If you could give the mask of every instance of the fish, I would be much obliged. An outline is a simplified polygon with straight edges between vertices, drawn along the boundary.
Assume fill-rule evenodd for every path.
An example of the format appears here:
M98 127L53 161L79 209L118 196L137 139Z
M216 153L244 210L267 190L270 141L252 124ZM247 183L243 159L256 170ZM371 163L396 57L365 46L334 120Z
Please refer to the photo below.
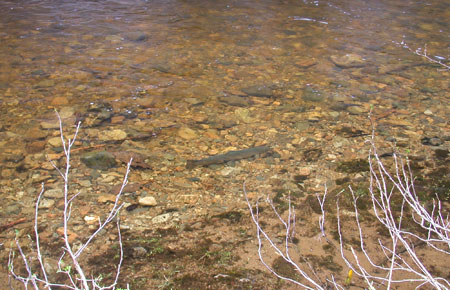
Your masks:
M249 158L257 155L269 153L273 153L272 149L268 146L259 146L255 147L234 151L230 151L224 154L220 154L216 155L206 158L198 160L187 160L186 165L186 169L192 169L196 167L204 166L208 166L214 164L220 164L225 163L230 161L234 161Z

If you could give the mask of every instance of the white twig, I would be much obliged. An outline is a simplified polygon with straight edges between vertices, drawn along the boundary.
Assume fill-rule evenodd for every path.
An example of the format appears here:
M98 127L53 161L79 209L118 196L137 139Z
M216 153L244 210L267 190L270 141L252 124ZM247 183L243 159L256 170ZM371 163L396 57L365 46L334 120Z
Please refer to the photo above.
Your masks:
M35 289L38 289L38 283L43 283L48 290L53 287L78 290L103 289L116 289L123 260L123 247L118 214L123 205L119 201L127 182L130 170L132 159L128 162L126 172L120 189L116 197L113 207L104 221L99 223L99 226L95 232L89 236L86 242L75 252L69 241L69 222L71 215L72 203L75 198L79 196L80 191L69 198L69 182L71 149L77 137L81 123L77 124L73 138L66 141L64 137L62 121L58 113L56 113L59 121L61 139L66 160L65 169L63 170L59 169L54 162L50 160L51 163L60 175L64 181L63 190L64 205L63 214L63 240L64 244L63 251L58 263L58 272L65 273L70 281L71 285L63 284L51 283L50 278L42 258L41 247L38 229L38 220L39 204L44 194L44 185L42 185L42 189L38 196L35 206L34 228L35 232L37 257L39 261L43 279L39 278L37 274L32 272L31 266L17 239L16 240L17 247L22 258L28 276L24 277L17 275L14 271L14 255L11 251L8 263L9 270L12 277L24 284L25 289L28 289L28 284L31 283ZM117 215L117 222L118 240L120 252L120 258L113 283L108 286L99 286L99 278L87 278L83 269L79 262L80 257L87 247L105 226L112 222ZM70 262L76 270L76 277L71 271L71 266L68 268L61 269L61 265L66 254L70 257Z
M440 60L430 57L427 52L427 45L425 44L423 49L420 47L415 50L414 50L408 46L404 40L400 43L393 41L395 44L399 45L408 50L414 54L420 56L424 58L430 62L435 63L445 68L445 70L449 70L450 68L450 66L449 65L442 62L442 60Z
M343 236L339 194L336 202L337 214L337 230L339 238L339 248L342 260L347 266L354 273L365 281L369 289L375 289L373 285L383 284L383 288L390 289L396 284L407 283L414 283L419 288L426 285L438 289L450 289L450 283L446 278L437 276L429 270L429 266L416 251L418 245L427 245L427 251L435 251L442 254L444 258L449 259L450 251L450 224L449 217L445 213L441 201L437 197L433 202L431 210L426 208L419 199L414 187L414 179L408 162L404 161L398 154L393 154L394 166L394 174L389 173L378 155L375 144L373 131L371 140L367 140L370 146L369 158L370 176L369 196L372 203L372 210L377 220L388 233L388 238L380 238L376 241L368 241L365 233L366 229L360 219L357 205L358 199L350 185L349 190L352 196L356 227L360 242L360 252L350 246L350 255L346 247ZM257 227L258 254L261 261L266 268L279 278L298 285L307 289L324 289L323 283L317 282L319 280L311 268L314 278L301 269L299 264L293 261L289 254L289 237L293 232L291 220L295 216L294 209L289 198L288 218L284 220L276 209L271 200L267 200L278 219L284 227L286 237L283 251L263 229L259 217L259 205L257 201L254 210L248 198L244 182L244 193L251 216L253 222ZM265 262L262 251L262 245L264 240L270 245L272 249L297 271L307 284L280 275ZM323 197L316 195L322 212L319 218L319 227L322 236L326 237L325 222L325 201L327 193L326 188ZM332 275L326 281L336 289L344 289ZM377 247L375 256L370 255L368 249L368 245ZM407 222L411 226L412 222L416 227L414 232L404 227ZM399 200L399 208L392 205ZM384 261L379 262L380 254ZM334 244L327 239L329 243Z
M248 198L246 188L244 182L243 189L244 193L250 212L253 221L256 226L257 230L256 232L258 244L258 253L260 260L267 269L277 277L283 280L293 283L306 289L327 289L319 282L318 282L306 272L295 262L293 260L289 252L289 237L293 230L291 228L291 220L295 217L294 208L289 201L288 216L285 221L279 214L271 200L268 200L269 204L280 221L284 225L286 236L284 243L284 252L263 229L259 221L259 205L258 200L255 205L255 209L254 211ZM265 262L265 260L262 251L263 240L266 240L274 251L289 264L293 266L296 272L307 281L310 285L305 284L288 277L283 276L277 272Z
M317 197L321 210L321 215L319 218L319 227L321 231L322 235L322 237L326 237L324 223L325 225L325 212L324 207L325 201L327 194L327 188L325 184L325 189L324 194L322 200L317 192L316 197Z
M414 282L421 286L428 284L437 289L449 289L450 285L449 281L441 277L437 277L431 274L423 260L416 252L415 243L422 242L429 246L428 250L436 250L450 256L448 249L449 245L448 236L448 220L441 219L442 214L439 210L438 218L433 214L434 208L430 213L420 202L415 192L412 175L409 166L405 167L403 160L394 154L395 175L393 176L386 170L377 153L373 138L369 142L371 146L369 161L371 178L369 191L372 202L372 208L378 221L389 233L390 246L385 245L380 238L378 244L389 266L385 266L381 263L376 263L365 247L364 229L359 219L358 209L356 205L357 200L350 186L350 189L354 202L355 220L358 228L361 248L363 255L362 257L352 249L352 257L356 267L347 259L342 246L343 242L338 207L338 230L341 246L341 256L348 266L359 276L365 279L367 283L375 281L385 284L388 290L395 284L409 282ZM427 231L427 235L420 235L421 231L413 232L403 229L403 222L406 218L412 221L421 229ZM394 210L392 201L394 194L402 196L400 211ZM371 274L369 270L363 267L360 261L363 258L368 261L372 267L382 274ZM396 278L402 272L402 278ZM388 182L392 184L389 189Z

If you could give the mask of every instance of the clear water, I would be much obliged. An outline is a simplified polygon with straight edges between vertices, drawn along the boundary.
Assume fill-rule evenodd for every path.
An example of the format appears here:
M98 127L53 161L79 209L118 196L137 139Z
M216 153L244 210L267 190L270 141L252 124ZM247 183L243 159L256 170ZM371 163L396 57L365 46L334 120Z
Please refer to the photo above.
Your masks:
M220 1L124 1L1 1L0 6L0 97L4 103L14 98L25 104L30 102L45 103L53 96L66 96L72 102L87 102L100 98L129 98L143 87L170 85L166 97L181 97L219 95L228 89L237 89L256 83L270 83L283 93L292 93L308 84L314 84L326 91L336 90L334 82L377 78L380 67L390 64L405 64L421 62L420 58L395 43L405 41L413 50L428 44L428 54L448 60L448 33L449 3L445 1ZM355 53L364 58L368 64L363 72L356 76L335 68L329 61L329 55ZM317 63L314 68L306 69L297 65L313 57ZM414 82L423 81L423 74L410 76ZM438 79L440 74L432 76Z

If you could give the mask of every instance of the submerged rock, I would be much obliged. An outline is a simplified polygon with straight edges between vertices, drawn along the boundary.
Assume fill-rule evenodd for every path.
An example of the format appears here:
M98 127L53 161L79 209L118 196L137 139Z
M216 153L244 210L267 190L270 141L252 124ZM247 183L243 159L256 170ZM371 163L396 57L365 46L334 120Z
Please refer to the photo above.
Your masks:
M318 102L322 102L325 98L325 94L318 90L309 86L308 86L304 88L303 91L302 99L306 101Z
M51 199L42 199L40 202L39 207L42 209L47 209L53 207L55 203L55 201Z
M124 131L119 129L115 129L113 130L107 131L103 131L102 134L99 134L99 139L103 141L111 141L109 140L118 141L125 140L127 137L127 133Z
M318 63L316 59L312 58L304 58L306 59L302 59L296 62L295 61L295 65L301 68L306 69L311 67L317 64Z
M335 55L331 56L330 58L333 63L338 67L343 68L348 68L363 67L365 64L365 60L360 56L356 54L346 54L341 56Z
M54 121L44 121L40 122L40 127L43 129L59 129L59 124L56 120Z
M132 256L135 258L142 258L147 256L148 252L144 247L139 246L137 247L132 248Z
M148 155L145 154L132 151L118 151L114 152L111 152L116 159L117 160L122 162L127 163L132 159L132 160L131 167L151 168L151 165L146 163L146 159L148 159Z
M134 31L136 32L130 32L125 35L125 38L128 40L136 42L144 42L148 40L148 35L145 33L138 31Z
M49 145L53 147L62 146L62 144L61 137L53 137L51 138L47 141Z
M138 203L143 206L156 206L157 204L157 203L156 199L152 196L147 196L145 197L139 198Z
M365 112L364 108L363 108L359 106L348 106L347 109L348 112L353 115L359 115L365 113Z
M162 223L169 221L170 217L171 219L172 214L170 213L166 213L159 215L153 218L152 219L153 224L157 224Z
M188 140L194 139L198 138L198 136L195 131L187 127L184 127L179 129L178 134L181 138Z
M112 116L113 107L108 103L100 102L98 103L93 103L89 104L86 115L84 116L83 125L86 127L91 127L98 126L103 122L107 121L108 119L109 121Z
M439 137L435 136L436 137L424 137L421 139L421 143L424 145L433 146L438 146L443 144L443 142Z
M250 96L261 97L272 97L273 95L273 90L269 87L265 85L254 85L256 86L252 86L241 89L243 90L241 91Z
M50 79L47 79L43 80L37 83L37 84L33 87L37 89L38 88L46 88L53 87L55 84L54 80Z
M18 215L22 210L21 205L17 203L12 203L8 205L4 208L4 210L5 214L10 215Z
M115 166L116 162L114 156L110 153L105 151L101 151L99 152L90 152L85 154L81 157L81 161L88 167L94 169L106 170Z
M239 108L234 111L236 112L234 112L237 119L245 123L251 123L253 122L253 118L250 116L250 112L248 109L244 108Z
M162 98L157 96L144 96L135 100L136 103L140 106L144 108L161 107L163 107L164 102Z
M448 156L449 154L449 150L444 148L438 148L433 152L435 152L435 156L439 159L445 160Z

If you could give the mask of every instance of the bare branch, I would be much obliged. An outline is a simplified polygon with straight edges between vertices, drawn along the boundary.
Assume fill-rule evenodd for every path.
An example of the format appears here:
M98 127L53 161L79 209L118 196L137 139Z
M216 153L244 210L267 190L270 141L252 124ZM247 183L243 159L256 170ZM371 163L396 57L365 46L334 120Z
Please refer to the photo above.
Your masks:
M53 166L61 176L64 181L63 188L64 207L63 212L63 240L64 244L63 251L58 263L58 272L65 273L70 281L71 285L54 283L50 282L50 277L43 261L41 250L41 243L39 238L38 223L39 204L45 192L43 184L35 205L34 227L36 240L36 251L43 277L43 279L39 278L37 274L33 273L27 257L20 246L19 242L16 238L16 244L26 269L28 276L24 277L17 275L14 271L14 255L11 251L8 264L9 270L13 278L23 283L25 289L28 289L28 284L31 283L35 289L38 289L38 283L43 283L47 289L54 287L78 290L103 289L116 289L123 261L123 246L119 218L117 218L118 241L120 250L120 258L113 283L108 286L100 286L98 278L87 278L79 261L80 256L95 237L118 215L120 210L124 206L119 201L128 179L132 158L128 163L126 172L119 192L116 197L113 207L104 221L99 223L99 226L95 232L89 236L86 242L75 252L69 241L69 221L71 216L72 202L80 195L80 191L69 198L69 182L71 149L75 142L78 134L81 123L77 124L73 139L69 139L65 140L62 121L58 113L56 112L60 127L60 134L66 161L64 170L59 169L53 161L49 160ZM70 262L75 269L76 273L72 273L70 264L67 268L61 269L61 265L66 254L70 257Z
M445 70L449 70L450 68L450 66L449 65L442 62L442 60L430 57L427 51L427 45L425 44L423 49L420 47L419 47L415 50L409 47L403 39L400 43L394 41L392 42L398 45L399 45L408 50L414 54L420 56L424 58L428 61L439 65L445 68Z
M370 177L369 196L372 203L372 211L377 221L388 232L388 238L380 238L376 241L367 240L365 233L366 228L361 220L357 205L358 199L350 185L349 189L353 202L354 218L359 238L360 252L351 247L349 252L343 238L341 213L338 193L336 202L337 214L337 228L339 239L339 248L342 260L353 273L361 278L370 289L375 289L375 285L382 284L383 288L390 289L396 284L407 283L414 283L417 288L427 285L437 289L450 289L450 283L446 278L437 276L430 271L424 257L416 252L417 246L424 245L428 246L427 250L441 253L448 258L450 246L450 224L448 215L444 214L442 203L437 197L434 201L431 209L427 209L420 200L414 189L414 179L408 161L403 159L398 153L393 155L394 175L386 169L379 156L376 149L373 130L372 139L367 141L370 145L369 157ZM301 269L301 265L291 259L289 251L289 238L294 231L292 223L295 213L289 197L288 217L284 220L268 197L267 201L284 229L286 236L284 243L284 252L262 228L259 215L259 205L257 201L254 211L248 198L244 182L244 193L252 219L257 229L258 252L260 260L266 268L279 278L308 289L324 289L323 285L310 266L313 277ZM263 241L267 242L276 253L295 268L302 278L306 279L308 285L281 275L265 263L261 248ZM326 188L323 197L317 196L321 211L319 218L319 227L322 237L326 237L325 220L325 201L327 194ZM336 283L335 276L331 275L326 281L336 289L342 289L346 288ZM378 248L373 256L368 249L368 245ZM414 223L417 229L412 231L410 225L407 230L404 225ZM380 255L384 256L384 261L378 262ZM394 208L394 199L398 206ZM335 245L327 239L330 244Z

